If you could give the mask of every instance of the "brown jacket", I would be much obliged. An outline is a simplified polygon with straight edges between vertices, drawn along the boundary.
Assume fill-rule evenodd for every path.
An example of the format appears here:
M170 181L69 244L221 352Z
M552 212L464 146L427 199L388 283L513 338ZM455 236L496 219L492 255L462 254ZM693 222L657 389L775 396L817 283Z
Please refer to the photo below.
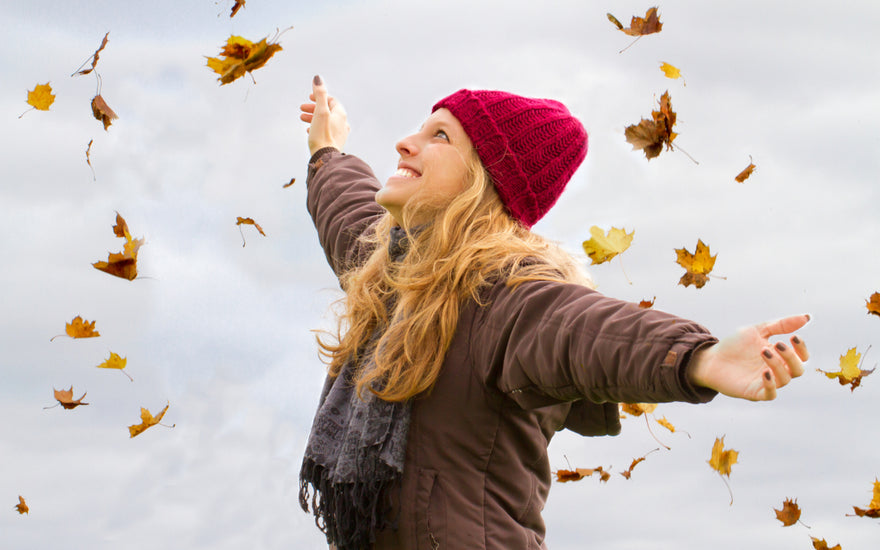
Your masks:
M555 432L565 427L585 435L616 435L620 430L617 402L708 402L716 393L690 385L684 373L689 356L699 347L718 341L698 324L656 310L645 310L632 303L612 299L583 286L550 282L525 282L514 291L501 282L487 291L488 305L479 308L474 302L464 307L456 333L435 386L428 396L414 399L399 506L399 529L380 532L374 550L458 549L533 550L546 548L541 513L552 481L546 446ZM308 206L330 265L337 274L364 256L355 243L358 235L385 212L373 199L379 184L369 167L356 157L327 149L317 152L309 165Z

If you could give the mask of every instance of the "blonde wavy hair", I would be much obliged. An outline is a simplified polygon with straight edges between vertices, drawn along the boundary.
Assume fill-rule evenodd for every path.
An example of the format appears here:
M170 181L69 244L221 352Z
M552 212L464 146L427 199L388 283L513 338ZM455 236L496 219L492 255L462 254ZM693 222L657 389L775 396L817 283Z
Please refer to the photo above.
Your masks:
M341 284L345 292L337 331L330 342L318 335L319 350L328 363L330 376L338 376L343 366L351 360L357 365L353 376L359 396L365 388L387 401L403 401L430 390L438 376L457 327L461 309L469 299L483 305L479 294L504 276L507 285L514 287L526 281L542 280L574 283L593 287L581 263L557 245L531 232L507 213L476 151L469 158L465 159L468 169L468 180L463 191L451 199L439 202L436 197L415 195L403 208L403 227L412 228L415 219L432 219L431 223L418 226L416 231L406 230L409 243L404 259L393 261L389 255L390 232L395 222L389 213L361 237L362 244L373 249L365 263L342 275Z

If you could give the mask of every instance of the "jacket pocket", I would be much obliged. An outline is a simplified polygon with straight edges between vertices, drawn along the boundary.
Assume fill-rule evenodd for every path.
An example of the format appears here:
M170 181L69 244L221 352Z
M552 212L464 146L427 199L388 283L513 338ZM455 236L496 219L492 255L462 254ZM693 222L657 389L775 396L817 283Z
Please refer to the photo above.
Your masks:
M441 550L449 547L447 536L447 509L446 496L439 479L438 472L432 469L419 468L418 475L418 483L415 501L416 522L418 550Z

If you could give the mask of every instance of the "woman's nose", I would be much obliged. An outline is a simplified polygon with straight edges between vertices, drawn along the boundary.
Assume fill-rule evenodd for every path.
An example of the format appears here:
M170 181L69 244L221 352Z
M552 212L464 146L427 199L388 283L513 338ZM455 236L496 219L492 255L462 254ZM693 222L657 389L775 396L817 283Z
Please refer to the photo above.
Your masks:
M419 149L415 141L414 136L409 136L398 141L395 147L398 153L402 156L410 157L418 154Z

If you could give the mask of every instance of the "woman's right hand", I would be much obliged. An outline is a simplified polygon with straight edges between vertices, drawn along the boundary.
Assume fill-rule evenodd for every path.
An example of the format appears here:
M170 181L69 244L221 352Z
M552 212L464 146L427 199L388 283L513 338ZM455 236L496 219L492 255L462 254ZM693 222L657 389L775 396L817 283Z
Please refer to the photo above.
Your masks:
M312 103L305 103L300 106L301 111L300 120L311 124L307 130L310 155L325 147L333 147L341 151L347 139L350 130L345 109L336 99L328 95L327 89L320 76L316 75L313 80L312 87L312 92L309 97Z

